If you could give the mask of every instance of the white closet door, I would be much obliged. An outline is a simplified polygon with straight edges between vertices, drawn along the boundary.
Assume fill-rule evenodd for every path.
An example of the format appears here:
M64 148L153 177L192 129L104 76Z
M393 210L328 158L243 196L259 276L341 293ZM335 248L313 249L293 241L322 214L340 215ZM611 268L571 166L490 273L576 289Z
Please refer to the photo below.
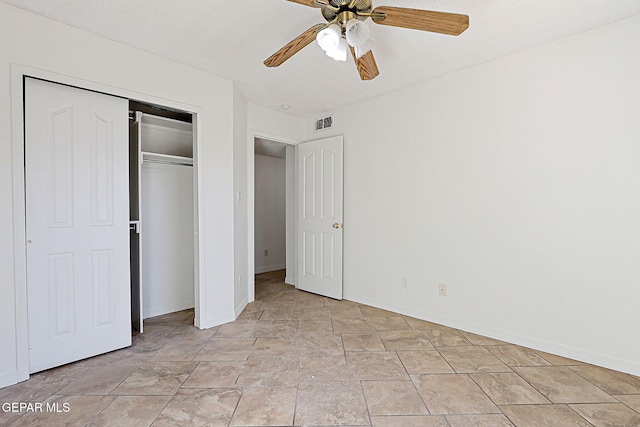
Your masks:
M142 272L144 303L144 318L146 318L194 307L194 230L193 167L178 165L149 163L143 162L141 170L142 194L141 216L142 220Z
M39 371L131 345L129 252L128 119L128 100L32 79L27 79L25 85L26 215L28 312L30 373Z

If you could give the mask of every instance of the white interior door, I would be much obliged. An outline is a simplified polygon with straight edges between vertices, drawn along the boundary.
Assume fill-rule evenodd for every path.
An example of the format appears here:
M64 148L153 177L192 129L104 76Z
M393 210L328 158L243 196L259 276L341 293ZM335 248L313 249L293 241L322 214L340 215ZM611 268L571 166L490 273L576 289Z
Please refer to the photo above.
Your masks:
M129 249L128 122L128 100L33 79L25 79L25 153L28 322L30 369L32 373L131 345Z
M337 299L342 299L343 289L342 277L343 229L343 136L329 138L298 144L297 149L298 177L298 227L297 232L298 288L307 291Z

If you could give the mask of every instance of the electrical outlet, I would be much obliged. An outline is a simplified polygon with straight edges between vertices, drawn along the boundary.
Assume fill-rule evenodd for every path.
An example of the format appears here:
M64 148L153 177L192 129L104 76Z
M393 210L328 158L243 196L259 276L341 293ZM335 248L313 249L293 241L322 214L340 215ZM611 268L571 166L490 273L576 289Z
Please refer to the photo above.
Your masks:
M408 289L408 282L406 277L402 277L401 281L401 285L402 289Z
M238 277L238 286L241 286L242 285L242 281L243 277L244 276L240 275Z
M440 283L439 286L439 295L442 296L447 296L447 285L442 283Z

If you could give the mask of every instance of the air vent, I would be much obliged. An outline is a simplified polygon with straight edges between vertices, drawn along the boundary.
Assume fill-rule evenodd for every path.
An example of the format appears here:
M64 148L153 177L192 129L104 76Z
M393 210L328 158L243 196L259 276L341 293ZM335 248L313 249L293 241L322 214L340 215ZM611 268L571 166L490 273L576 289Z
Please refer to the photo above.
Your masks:
M315 122L315 130L316 132L332 128L333 126L333 118L332 116L328 116L326 117L317 119Z

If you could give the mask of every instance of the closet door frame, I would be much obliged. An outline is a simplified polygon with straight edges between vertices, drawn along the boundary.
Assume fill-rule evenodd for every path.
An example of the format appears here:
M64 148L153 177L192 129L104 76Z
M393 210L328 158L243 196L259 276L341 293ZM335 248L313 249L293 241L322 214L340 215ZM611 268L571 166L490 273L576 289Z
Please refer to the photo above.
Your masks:
M194 158L194 224L198 230L194 249L195 277L195 327L203 327L206 311L204 293L204 262L200 259L204 253L204 225L202 220L204 207L203 182L203 168L199 167L198 155L203 147L201 124L198 118L202 112L201 108L179 102L127 90L17 64L11 64L11 104L13 191L13 234L15 287L14 285L16 329L15 333L17 370L16 382L27 380L29 376L28 323L27 308L27 281L25 203L26 195L25 191L24 100L24 82L26 77L44 80L55 83L143 102L190 112L193 118Z

